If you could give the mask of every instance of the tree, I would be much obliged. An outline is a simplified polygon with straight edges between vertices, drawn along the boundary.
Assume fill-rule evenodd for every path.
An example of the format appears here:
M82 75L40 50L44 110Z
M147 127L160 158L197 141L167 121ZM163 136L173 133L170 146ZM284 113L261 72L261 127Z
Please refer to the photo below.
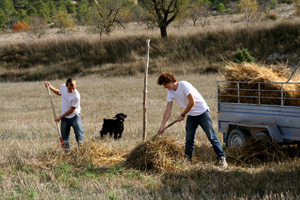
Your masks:
M37 8L32 7L31 9L27 10L26 14L29 16L30 16L34 15L38 13L36 9Z
M188 0L140 0L139 2L141 6L147 10L157 23L160 29L162 39L167 37L167 29L168 25L176 19L179 15L183 13L183 12L186 8L188 3Z
M134 4L131 8L132 18L133 21L136 21L139 25L140 23L143 19L144 14L143 10L138 4Z
M78 24L84 25L89 22L89 15L88 4L81 4L77 7L76 12L76 13L75 17L77 21L77 25Z
M256 0L241 0L238 5L238 8L241 14L242 13L244 16L245 21L246 19L247 25L248 27L249 25L249 24L255 17L258 10L258 4Z
M32 15L29 20L29 31L28 33L33 35L38 38L42 38L40 37L46 34L47 25L47 22L45 18L40 17L39 15L35 14L36 15Z
M11 15L15 12L14 5L12 0L1 0L0 3L0 8L4 11L6 19L7 20L9 20L9 16Z
M54 5L53 1L48 2L47 4L49 11L49 17L52 18L57 12L57 10L55 4Z
M29 3L28 0L13 0L14 2L14 7L16 10L17 11L22 10L20 9L27 10L27 7Z
M68 28L72 26L73 22L71 18L67 12L64 12L60 11L53 17L54 21L54 27L56 27L60 29L61 33L65 34L66 32L66 28Z
M0 29L2 29L5 25L7 21L4 15L0 14Z
M123 6L124 0L99 0L99 5L96 4L89 9L89 21L94 31L99 34L101 40L103 32L109 35L109 34L114 26L119 25L124 28L125 28L122 24L117 18L118 17Z
M29 19L29 18L26 13L23 9L20 9L19 12L19 16L18 20L20 21L24 21L23 20L27 22Z
M211 11L210 10L211 2L208 0L191 0L188 7L190 13L189 17L192 19L194 26L196 25L196 21L199 19L201 23L202 28L203 27L205 26L207 21L206 20L208 16L209 16Z
M278 5L277 0L260 0L260 4L262 9L266 15L269 15L270 13L271 9L275 9Z
M194 26L196 25L196 21L198 20L200 16L201 10L200 6L201 0L191 0L188 6L189 13L189 17L192 19Z
M66 8L69 14L74 13L75 13L75 6L71 1L67 1L66 6Z
M29 28L26 22L22 21L23 22L18 22L14 24L13 29L14 32L24 32L28 31Z

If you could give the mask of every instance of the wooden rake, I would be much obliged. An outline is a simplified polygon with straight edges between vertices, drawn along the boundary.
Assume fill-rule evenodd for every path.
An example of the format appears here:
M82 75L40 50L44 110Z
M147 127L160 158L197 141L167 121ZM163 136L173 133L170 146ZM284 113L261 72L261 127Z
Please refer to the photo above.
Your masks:
M49 88L49 86L47 86L47 90L48 90L49 97L52 107L53 111L54 119L56 119L56 116L54 106L52 101L51 94ZM62 139L60 129L58 124L59 123L55 121L57 129L57 132L61 143L58 145L63 145L64 144Z

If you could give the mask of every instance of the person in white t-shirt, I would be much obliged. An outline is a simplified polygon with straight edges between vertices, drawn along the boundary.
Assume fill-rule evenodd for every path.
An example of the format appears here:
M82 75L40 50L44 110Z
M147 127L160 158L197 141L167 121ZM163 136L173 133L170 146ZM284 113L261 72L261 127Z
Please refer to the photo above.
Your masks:
M82 124L80 112L81 111L80 102L80 95L78 91L76 89L76 83L75 79L71 78L68 78L65 85L64 83L59 90L52 86L49 82L45 82L45 87L47 87L57 95L61 96L62 98L62 114L54 121L59 122L61 121L61 133L63 141L62 145L65 150L69 151L71 147L69 140L70 132L70 128L73 127L75 134L76 141L77 141L79 146L83 144L84 140Z
M163 118L161 125L158 131L162 134L164 127L170 116L174 99L184 108L183 112L178 116L178 121L183 121L187 114L186 129L186 134L185 153L188 160L192 162L192 158L194 151L194 142L197 128L200 125L206 134L208 139L211 143L219 161L220 167L227 167L227 163L225 158L225 154L222 149L222 147L213 128L208 105L207 105L205 101L201 95L193 85L186 81L182 81L178 82L174 74L169 72L162 72L157 81L158 84L169 90L167 94L167 106Z

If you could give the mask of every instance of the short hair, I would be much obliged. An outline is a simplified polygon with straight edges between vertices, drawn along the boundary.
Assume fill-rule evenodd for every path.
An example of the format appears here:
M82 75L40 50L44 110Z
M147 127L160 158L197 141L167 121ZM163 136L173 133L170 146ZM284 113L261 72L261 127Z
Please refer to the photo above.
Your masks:
M77 81L73 78L68 78L66 82L66 86L68 86L69 83L71 85L69 86L74 86L74 85L76 82Z
M157 81L157 84L160 85L167 84L172 82L173 83L177 82L176 76L173 73L169 72L165 72L161 73Z

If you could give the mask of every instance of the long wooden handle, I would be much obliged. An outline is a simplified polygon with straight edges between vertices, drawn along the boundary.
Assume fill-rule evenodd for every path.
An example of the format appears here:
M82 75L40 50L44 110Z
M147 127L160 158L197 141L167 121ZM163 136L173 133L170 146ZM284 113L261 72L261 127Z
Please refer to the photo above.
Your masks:
M169 124L165 127L164 127L163 131L164 131L173 125L178 122L178 119ZM161 133L159 131L158 133L154 135L154 136L150 138L150 140L154 138Z
M56 119L56 116L54 106L52 101L51 94L49 88L49 86L47 86L47 90L48 90L49 97L52 107L54 118L55 119ZM61 137L61 135L58 123L57 123L55 120L57 129L58 133L58 136Z
M137 152L142 146L146 144L152 140L160 134L160 132L159 132L153 136L145 142L144 142L140 144L135 148L135 152ZM163 130L164 131L171 126L177 122L179 121L177 120L174 121L165 127Z
M178 122L178 119L174 121L165 127L164 127L163 131L164 131L171 126L177 122Z

